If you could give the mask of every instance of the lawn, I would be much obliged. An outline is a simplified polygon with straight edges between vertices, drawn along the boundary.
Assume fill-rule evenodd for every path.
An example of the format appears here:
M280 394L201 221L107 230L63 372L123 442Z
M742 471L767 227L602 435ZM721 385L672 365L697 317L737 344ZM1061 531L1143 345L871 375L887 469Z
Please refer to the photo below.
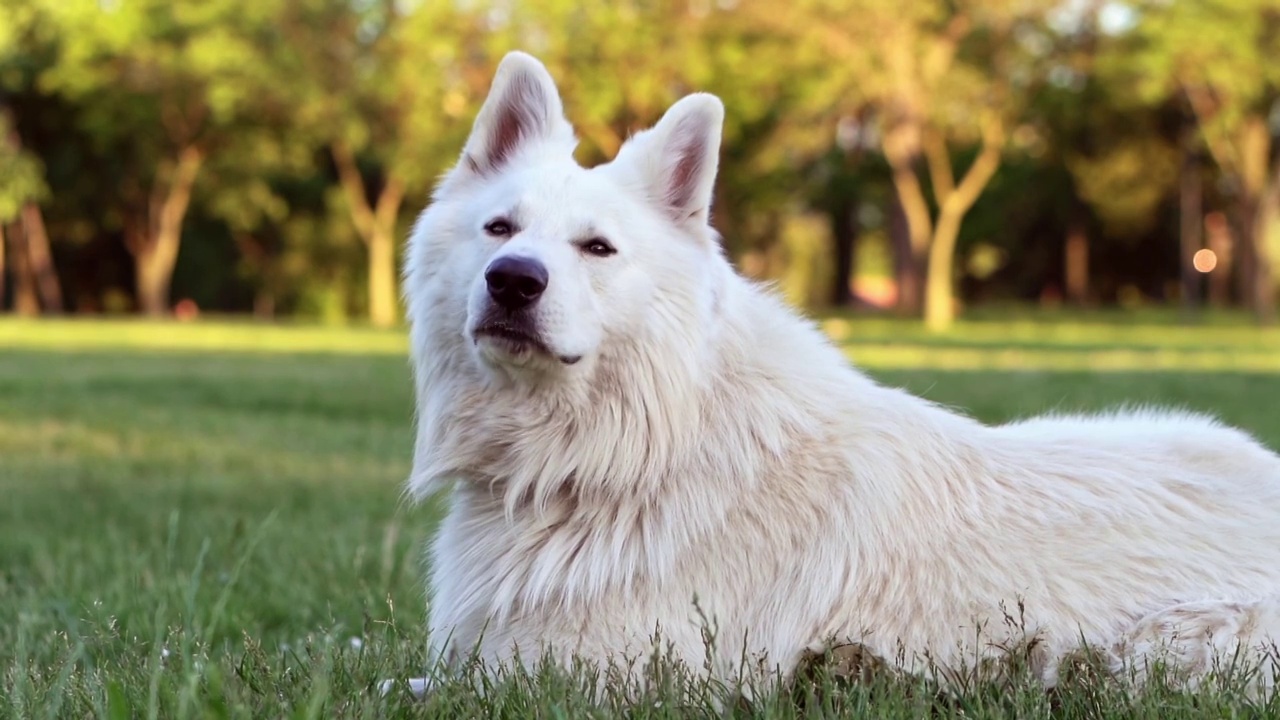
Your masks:
M400 495L410 461L412 402L403 333L206 321L192 324L1 320L0 345L0 717L578 717L590 711L576 678L547 677L534 684L514 681L481 698L462 686L448 688L427 704L377 696L380 679L419 675L425 659L422 549L438 512L433 506L411 506ZM874 376L993 422L1046 410L1094 409L1126 403L1162 403L1211 412L1280 448L1280 334L1228 320L1183 328L1158 317L999 317L970 322L943 336L928 336L912 323L832 317L824 326ZM1197 717L1251 712L1233 693L1150 693L1126 699L1114 684L1084 679L1051 696L1029 686L986 688L939 701L925 683L879 679L839 691L820 677L816 698L776 695L735 711L742 716L785 717L843 712L881 717L953 716ZM663 701L626 709L631 717L705 716L712 713L701 689L672 686ZM608 703L599 717L622 712Z

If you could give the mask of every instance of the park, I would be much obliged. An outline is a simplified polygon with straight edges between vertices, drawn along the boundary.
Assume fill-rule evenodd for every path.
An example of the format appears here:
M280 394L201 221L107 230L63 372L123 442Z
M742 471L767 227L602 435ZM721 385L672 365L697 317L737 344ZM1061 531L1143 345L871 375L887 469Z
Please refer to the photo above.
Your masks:
M561 81L582 164L603 162L682 93L712 91L725 102L725 131L712 218L734 267L813 319L854 365L878 381L995 425L1036 414L1156 406L1206 413L1280 448L1280 63L1280 7L1271 0L894 4L877 0L803 0L785 14L768 2L348 2L344 0L11 0L0 8L0 715L17 718L710 717L1199 717L1280 714L1280 699L1249 697L1231 671L1202 688L1130 687L1081 661L1048 693L1012 658L999 679L962 688L818 659L785 688L724 707L722 688L679 670L654 674L644 699L589 672L459 676L423 699L377 690L384 679L422 676L426 658L426 548L443 513L438 497L416 504L405 491L414 451L414 389L402 292L405 237L470 130L497 63L509 48L535 48Z

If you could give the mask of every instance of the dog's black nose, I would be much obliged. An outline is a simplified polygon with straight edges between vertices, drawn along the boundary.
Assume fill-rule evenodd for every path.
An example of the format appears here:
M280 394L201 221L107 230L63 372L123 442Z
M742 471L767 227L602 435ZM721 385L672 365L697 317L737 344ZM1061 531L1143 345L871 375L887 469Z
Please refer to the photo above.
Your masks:
M524 308L534 303L546 289L548 281L548 272L543 264L534 259L512 256L506 256L493 261L486 271L485 277L489 294L498 305L512 311Z

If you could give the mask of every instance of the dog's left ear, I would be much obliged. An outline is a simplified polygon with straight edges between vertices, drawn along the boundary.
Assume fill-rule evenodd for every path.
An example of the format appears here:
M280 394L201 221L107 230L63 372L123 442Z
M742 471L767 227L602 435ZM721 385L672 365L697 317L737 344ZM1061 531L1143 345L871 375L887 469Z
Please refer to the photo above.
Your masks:
M462 165L472 172L484 176L508 166L516 155L535 147L548 147L556 151L566 150L571 154L575 143L572 128L564 117L563 106L555 83L544 65L531 55L514 50L505 56L498 66L490 92L477 116L463 152Z
M620 150L612 164L629 173L629 181L639 185L640 191L678 223L694 222L704 225L708 219L718 164L724 113L724 105L715 95L696 93L683 98L671 106L655 126L632 137Z

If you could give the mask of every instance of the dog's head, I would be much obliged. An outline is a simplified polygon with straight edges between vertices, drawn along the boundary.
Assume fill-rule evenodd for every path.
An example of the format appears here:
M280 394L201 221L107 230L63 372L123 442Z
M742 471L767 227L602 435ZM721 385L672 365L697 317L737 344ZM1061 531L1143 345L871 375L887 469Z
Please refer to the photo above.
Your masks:
M724 110L718 98L704 94L689 95L673 105L655 126L628 139L611 162L587 170L574 162L575 134L565 117L556 85L544 65L528 55L513 51L503 59L456 166L442 180L411 236L406 271L406 291L417 351L429 351L451 338L465 343L470 360L482 371L519 381L588 373L611 342L644 336L676 302L696 306L707 294L705 274L721 258L716 236L708 224ZM418 335L429 324L435 332Z

